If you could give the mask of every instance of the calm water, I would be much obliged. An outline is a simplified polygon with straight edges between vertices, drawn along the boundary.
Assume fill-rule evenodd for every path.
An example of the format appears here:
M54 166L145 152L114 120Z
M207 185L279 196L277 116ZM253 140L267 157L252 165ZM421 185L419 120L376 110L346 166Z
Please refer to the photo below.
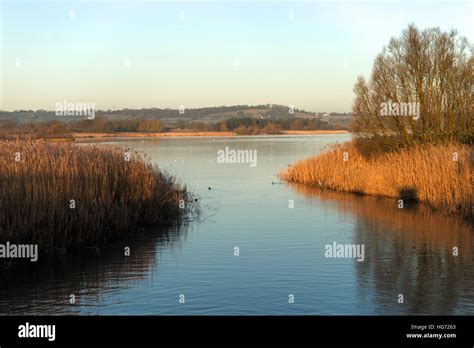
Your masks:
M296 160L320 152L328 143L341 142L349 139L348 135L325 135L306 137L282 137L202 138L143 140L127 140L115 142L145 152L164 169L174 174L202 197L203 221L193 222L180 229L153 231L146 235L119 241L102 249L99 255L93 250L85 250L79 254L44 258L33 267L21 271L17 277L0 286L0 313L9 314L251 314L474 314L474 241L472 228L458 220L436 215L422 207L409 207L403 210L396 209L396 201L326 192L297 185L278 184L277 172ZM253 168L246 164L217 164L216 153L227 146L232 149L258 150L258 165ZM365 260L360 263L354 258L325 258L325 244L364 244ZM128 258L123 253L125 245L132 249ZM454 246L459 247L459 257L451 255ZM76 304L69 304L70 294L76 295ZM185 294L185 304L179 304L179 294ZM288 294L294 294L295 303L288 303ZM404 295L404 304L397 303L399 293ZM234 247L240 248L240 256L234 256ZM294 200L294 208L289 208L289 200Z

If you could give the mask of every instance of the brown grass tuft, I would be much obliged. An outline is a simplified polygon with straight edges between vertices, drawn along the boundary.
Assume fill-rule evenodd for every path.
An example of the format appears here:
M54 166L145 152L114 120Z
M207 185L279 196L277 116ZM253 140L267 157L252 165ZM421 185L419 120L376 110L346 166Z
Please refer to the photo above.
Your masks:
M455 214L459 214L469 219L473 218L473 187L472 183L474 160L474 147L466 145L434 145L418 146L412 149L406 149L396 152L389 152L370 157L364 156L355 142L351 142L333 146L330 150L314 157L297 162L279 175L283 180L315 186L319 186L338 191L406 199L425 203L438 210ZM458 153L458 161L453 160L454 153ZM348 161L344 161L345 152L348 156Z
M117 146L83 146L67 143L51 143L43 141L23 141L11 142L1 141L0 146L0 240L15 243L37 243L42 251L67 248L72 245L94 245L149 225L160 224L172 224L179 221L188 210L179 208L179 200L191 201L191 198L185 187L178 185L172 177L160 171L141 153L133 152L129 161L125 161L124 154L126 150ZM75 200L75 209L70 208L70 200ZM14 159L18 153L22 157L19 162Z

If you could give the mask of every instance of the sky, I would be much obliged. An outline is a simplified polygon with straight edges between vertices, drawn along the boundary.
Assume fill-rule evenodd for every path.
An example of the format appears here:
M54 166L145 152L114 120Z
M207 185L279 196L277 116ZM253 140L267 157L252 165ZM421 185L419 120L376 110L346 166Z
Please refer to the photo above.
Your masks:
M350 112L354 97L352 89L358 75L369 77L375 57L393 36L399 35L412 22L420 28L439 27L443 30L455 29L474 44L474 1L247 1L110 1L68 1L64 0L46 1L0 0L0 59L0 110L31 109L54 110L57 102L94 102L97 109L146 108L150 107L169 108L232 105L280 104L317 112Z

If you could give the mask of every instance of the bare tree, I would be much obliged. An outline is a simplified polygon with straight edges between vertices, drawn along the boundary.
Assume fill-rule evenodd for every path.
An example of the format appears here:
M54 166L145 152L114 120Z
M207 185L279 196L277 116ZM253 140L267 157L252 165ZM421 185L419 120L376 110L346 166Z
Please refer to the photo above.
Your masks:
M473 47L466 38L458 35L456 31L443 32L438 28L431 28L421 31L413 25L409 25L400 38L392 38L389 43L375 59L370 81L366 81L363 77L359 76L354 88L356 96L353 108L356 117L354 129L360 137L378 139L392 147L412 145L417 143L438 142L455 142L472 143L474 139L473 97L474 77L474 60L472 55ZM407 110L406 106L418 108L418 113L407 114L402 112ZM387 103L390 112L386 112Z

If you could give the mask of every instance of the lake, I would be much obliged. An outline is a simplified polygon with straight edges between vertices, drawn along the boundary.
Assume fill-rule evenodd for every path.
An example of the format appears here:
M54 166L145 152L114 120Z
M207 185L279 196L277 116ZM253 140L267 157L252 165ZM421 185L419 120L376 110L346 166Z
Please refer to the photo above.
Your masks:
M117 241L99 249L85 249L74 253L41 258L36 264L21 270L10 280L2 282L0 290L0 314L206 315L323 315L474 314L474 243L472 227L459 219L436 214L423 206L409 206L398 210L396 200L344 194L280 182L276 173L295 161L319 153L329 144L349 140L351 135L340 135L166 138L152 139L117 139L105 143L118 144L144 152L163 169L173 174L200 196L201 217L180 227L152 229L146 234ZM257 158L255 167L245 163L217 163L217 152L226 148L238 150L256 150ZM333 243L364 246L363 262L354 257L326 257L327 246ZM124 247L130 247L130 256L124 256ZM452 255L455 247L459 249L459 255Z

